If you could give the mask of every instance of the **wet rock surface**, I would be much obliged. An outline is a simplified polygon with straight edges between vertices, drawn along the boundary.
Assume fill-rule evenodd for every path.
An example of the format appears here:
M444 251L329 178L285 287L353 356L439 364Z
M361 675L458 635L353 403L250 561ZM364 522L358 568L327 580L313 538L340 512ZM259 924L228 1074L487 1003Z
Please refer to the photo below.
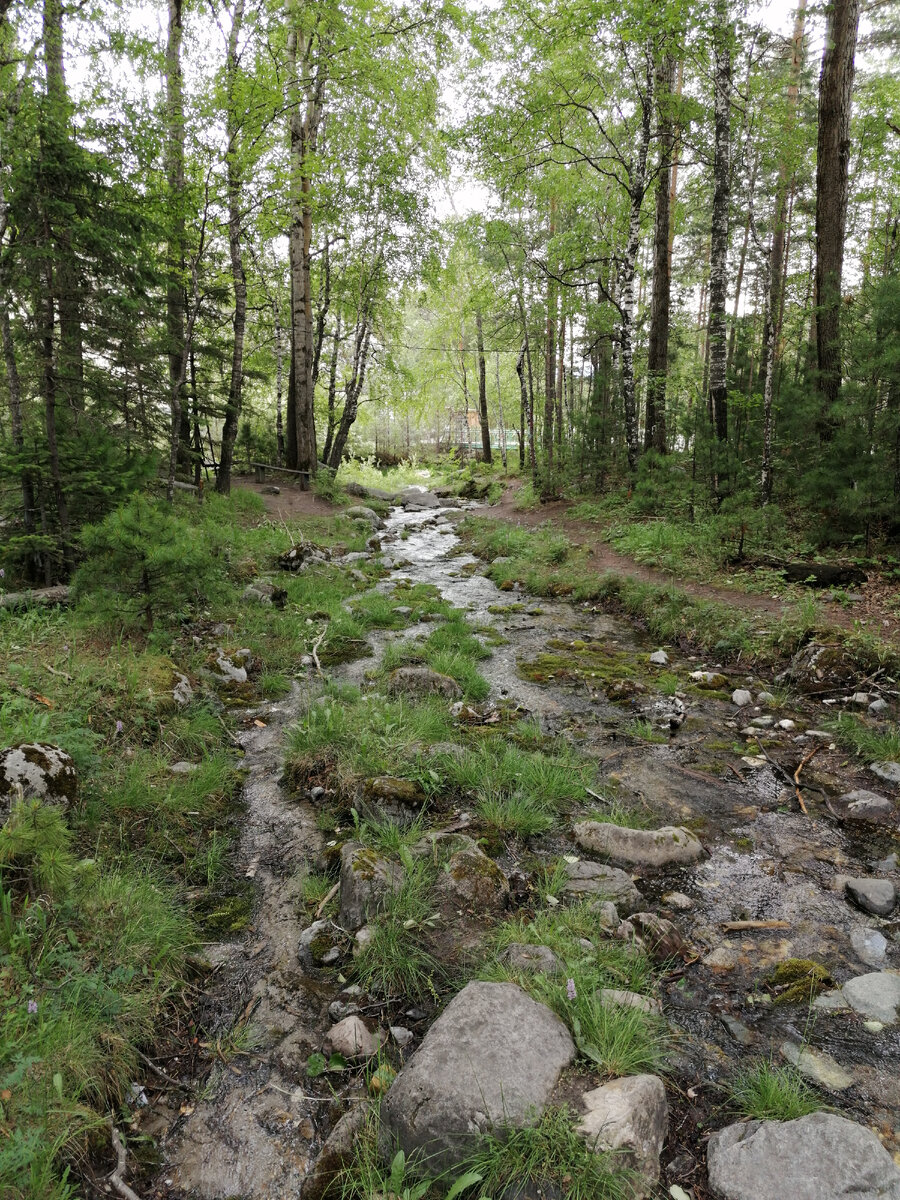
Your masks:
M696 836L685 828L665 827L654 830L635 829L594 821L585 821L575 824L574 834L579 845L616 863L632 866L662 867L695 863L703 856L703 848Z
M665 1089L661 1079L653 1075L636 1075L609 1082L583 1095L582 1101L587 1111L577 1129L593 1150L614 1151L622 1165L636 1174L632 1187L636 1198L650 1195L660 1177L659 1157L666 1137L668 1114Z
M421 1154L433 1173L451 1169L476 1147L478 1135L507 1126L519 1127L544 1109L562 1071L574 1058L575 1048L568 1030L552 1011L533 1000L514 984L468 983L431 1027L418 1051L402 1070L381 1106L381 1145L387 1158L396 1144L408 1155Z

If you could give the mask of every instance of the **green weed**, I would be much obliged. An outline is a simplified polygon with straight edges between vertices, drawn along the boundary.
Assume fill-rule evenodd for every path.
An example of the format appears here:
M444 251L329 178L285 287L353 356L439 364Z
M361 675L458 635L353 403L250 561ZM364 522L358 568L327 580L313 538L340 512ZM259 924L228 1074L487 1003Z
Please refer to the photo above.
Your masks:
M726 1087L730 1107L739 1114L752 1119L790 1121L821 1109L822 1105L815 1092L792 1067L776 1066L767 1060L760 1060L738 1070Z

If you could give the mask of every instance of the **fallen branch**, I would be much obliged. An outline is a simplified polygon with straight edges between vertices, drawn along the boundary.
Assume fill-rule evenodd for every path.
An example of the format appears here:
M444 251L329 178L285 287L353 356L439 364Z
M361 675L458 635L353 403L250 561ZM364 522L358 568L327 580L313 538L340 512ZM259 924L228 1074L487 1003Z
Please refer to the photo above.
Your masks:
M339 881L333 885L333 886L317 907L315 915L316 919L318 919L331 899L336 895L340 888L340 881Z
M68 605L71 601L71 591L69 587L64 585L59 585L48 588L17 592L9 592L0 594L0 608L25 608L33 606L60 605Z
M326 624L322 630L315 642L312 648L311 653L317 673L319 677L324 677L318 655L318 650L327 635L328 627Z
M762 930L783 929L790 928L789 922L778 920L740 920L722 923L722 928L726 931L733 932L749 930Z
M812 759L818 751L823 747L819 743L806 755L802 758L793 776L795 791L801 809L807 816L808 814L800 789L799 782L799 777L804 765Z
M111 1133L112 1144L117 1156L117 1166L108 1178L113 1187L124 1200L140 1200L139 1196L128 1186L124 1179L126 1168L127 1154L125 1145L119 1132L113 1123L110 1117L108 1123Z
M190 1091L189 1087L170 1076L148 1057L139 1050L136 1051L139 1058L157 1075L166 1082L183 1091Z
M66 683L72 683L72 676L66 672L57 670L49 664L45 663L44 668L53 675L64 679Z

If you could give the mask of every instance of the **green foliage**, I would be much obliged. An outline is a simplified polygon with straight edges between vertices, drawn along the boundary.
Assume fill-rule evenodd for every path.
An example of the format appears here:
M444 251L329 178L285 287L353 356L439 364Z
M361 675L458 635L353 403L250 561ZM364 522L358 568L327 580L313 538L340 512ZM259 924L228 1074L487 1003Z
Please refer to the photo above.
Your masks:
M128 624L140 619L149 632L157 620L168 620L209 599L221 585L225 566L216 553L217 547L205 538L198 538L196 529L164 503L137 495L97 525L84 527L80 538L85 559L73 582L78 597L97 611L104 611Z
M741 1068L725 1086L730 1107L741 1116L756 1120L790 1121L822 1109L822 1104L815 1092L792 1067L776 1066L768 1060L759 1060Z
M827 723L829 729L833 730L838 739L853 750L864 762L893 761L900 761L900 732L890 728L886 730L874 727L862 718L850 713L842 713L833 721Z
M439 921L433 907L434 869L427 860L414 859L407 850L402 856L406 875L402 886L387 896L382 911L374 922L370 923L371 937L363 946L355 959L354 968L356 977L365 990L374 989L384 995L423 998L435 995L437 984L443 980L445 970L426 944L428 931Z

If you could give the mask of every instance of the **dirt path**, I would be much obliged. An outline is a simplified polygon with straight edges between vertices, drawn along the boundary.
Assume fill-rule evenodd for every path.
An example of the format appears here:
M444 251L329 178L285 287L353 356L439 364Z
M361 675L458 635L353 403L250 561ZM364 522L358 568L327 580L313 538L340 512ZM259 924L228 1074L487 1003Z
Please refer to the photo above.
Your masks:
M516 497L521 485L514 483L508 487L499 503L479 510L479 516L506 521L521 527L536 528L548 522L555 528L589 548L598 575L611 571L625 577L659 586L676 586L692 598L719 602L750 612L782 616L791 603L771 596L717 586L685 578L664 570L645 566L620 553L602 539L595 524L568 516L574 504L566 499L549 502L532 511L516 508ZM824 599L822 593L814 593L827 622L849 630L857 624L884 638L900 636L900 620L883 603L884 598L877 586L867 585L858 590L863 598L850 609Z

